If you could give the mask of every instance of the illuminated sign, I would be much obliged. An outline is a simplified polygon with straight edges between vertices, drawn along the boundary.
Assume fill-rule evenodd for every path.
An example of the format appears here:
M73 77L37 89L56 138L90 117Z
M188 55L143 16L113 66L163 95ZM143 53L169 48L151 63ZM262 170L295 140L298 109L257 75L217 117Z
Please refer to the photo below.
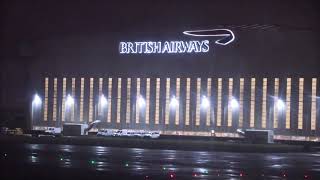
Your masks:
M132 53L136 53L140 54L145 53L145 54L156 53L189 53L208 52L209 50L209 42L208 40L204 40L202 41L176 41L154 42L120 42L120 52L121 54L125 53L127 54Z
M157 53L161 54L166 53L171 53L175 54L180 53L205 53L209 52L210 48L209 44L209 40L192 40L188 41L154 41L132 42L119 42L119 50L120 54L148 54ZM235 37L232 31L228 29L211 29L207 30L203 30L185 31L182 33L189 36L200 37L218 37L218 40L215 41L216 44L221 45L226 45L234 41Z

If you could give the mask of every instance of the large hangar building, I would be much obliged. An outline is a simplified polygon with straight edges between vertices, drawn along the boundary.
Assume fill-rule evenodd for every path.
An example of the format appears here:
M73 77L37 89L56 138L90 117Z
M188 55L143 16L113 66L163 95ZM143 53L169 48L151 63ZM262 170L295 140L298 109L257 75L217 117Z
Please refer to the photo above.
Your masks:
M64 17L50 15L51 11L35 12L34 16L41 14L43 18L38 17L40 23L27 26L26 34L34 39L26 42L33 48L25 50L31 53L32 63L28 66L29 78L29 91L32 127L49 126L61 126L66 122L83 123L101 120L100 128L119 128L161 130L164 134L189 135L211 135L213 131L220 136L236 136L237 128L250 129L270 129L275 131L276 138L289 139L316 140L320 136L319 105L319 46L317 29L319 25L315 15L316 9L303 9L311 2L300 2L299 6L285 7L281 1L266 2L261 5L257 2L242 8L236 8L241 2L209 1L202 4L195 4L187 2L182 6L177 2L159 2L155 4L148 2L139 5L132 2L124 4L119 2L110 4L99 2L87 4L86 7L94 9L94 13L87 14L82 6L69 7L73 4L66 2L62 5L51 5L50 9L64 12ZM62 10L61 6L67 7L68 11ZM144 14L137 10L145 8ZM274 11L264 11L270 7ZM224 13L227 7L229 15ZM55 19L55 25L49 23ZM230 7L230 3L237 4Z

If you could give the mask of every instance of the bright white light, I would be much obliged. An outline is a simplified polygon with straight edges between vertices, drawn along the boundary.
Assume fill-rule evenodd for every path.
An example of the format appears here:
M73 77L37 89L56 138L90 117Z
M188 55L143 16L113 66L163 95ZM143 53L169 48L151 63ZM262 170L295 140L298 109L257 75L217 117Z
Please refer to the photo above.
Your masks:
M230 105L232 109L236 109L240 106L239 105L238 101L234 98L232 98L230 104Z
M210 106L210 102L206 96L203 96L202 98L201 107L205 109L209 107Z
M141 96L139 96L137 100L137 102L139 107L144 107L145 105L145 99Z
M39 105L43 102L42 101L38 94L35 94L33 99L33 103L32 101L33 105L39 106L37 105Z
M100 103L101 107L103 107L107 105L107 100L105 96L103 95L101 95L100 98Z
M283 100L279 99L276 99L276 106L278 110L283 110L285 108L285 104Z
M74 103L74 98L70 95L68 95L66 101L66 105L69 106L73 105Z
M175 96L171 98L170 105L171 108L176 108L179 104L179 103Z

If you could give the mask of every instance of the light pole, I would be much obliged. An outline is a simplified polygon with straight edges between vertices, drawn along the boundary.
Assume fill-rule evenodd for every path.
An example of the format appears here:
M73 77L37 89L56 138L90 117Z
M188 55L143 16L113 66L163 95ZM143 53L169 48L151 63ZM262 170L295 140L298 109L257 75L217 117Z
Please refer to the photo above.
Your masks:
M105 109L107 106L107 101L106 97L102 94L99 99L98 106L98 111L99 112L95 113L99 115L97 117L101 120L103 117L105 110Z
M74 98L69 94L67 97L66 102L65 113L67 116L67 112L69 115L68 115L70 118L70 122L72 117L71 116L73 110L74 104ZM68 113L69 111L70 113Z
M275 103L278 112L279 112L278 118L280 114L280 118L278 119L282 120L282 118L283 120L283 111L284 111L286 106L283 100L278 98L275 98L276 104ZM281 121L281 125L282 123L282 121ZM279 122L278 123L279 125Z
M31 110L31 129L33 129L33 125L35 120L39 120L40 118L41 112L41 108L42 102L41 97L37 94L35 94L32 101Z

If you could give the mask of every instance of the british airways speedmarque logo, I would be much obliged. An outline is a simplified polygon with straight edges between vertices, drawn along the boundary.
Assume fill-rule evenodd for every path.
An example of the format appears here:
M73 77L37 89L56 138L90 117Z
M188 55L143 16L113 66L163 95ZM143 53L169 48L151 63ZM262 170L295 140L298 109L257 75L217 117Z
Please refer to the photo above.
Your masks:
M194 53L205 53L209 52L210 48L210 40L192 40L188 41L153 41L131 42L119 42L119 50L120 54L160 54L167 53L171 54ZM222 45L227 45L234 41L235 37L233 32L228 29L210 29L206 30L199 30L185 31L182 33L189 36L200 37L216 37L215 44Z

